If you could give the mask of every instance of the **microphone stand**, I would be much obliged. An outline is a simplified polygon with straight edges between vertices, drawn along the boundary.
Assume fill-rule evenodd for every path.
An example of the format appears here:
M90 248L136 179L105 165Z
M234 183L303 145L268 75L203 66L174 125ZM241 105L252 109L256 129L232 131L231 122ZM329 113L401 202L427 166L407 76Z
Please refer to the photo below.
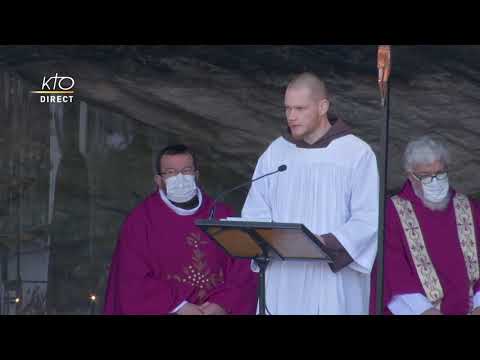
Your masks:
M215 199L209 214L209 218L207 219L211 220L214 218L217 202L223 198L224 196L241 188L249 184L261 179L265 177L276 173L285 171L287 169L286 165L282 165L277 168L279 169L263 175L259 177L241 184L233 188L222 193L218 196Z
M268 249L264 246L262 246L262 254L253 258L254 262L258 265L259 269L259 281L260 283L258 296L259 300L259 315L265 315L266 311L266 296L265 291L266 287L265 280L265 276L267 267L270 261L270 258L268 254ZM265 177L276 173L285 171L288 167L285 165L281 165L275 171L268 173L256 178L239 185L229 190L222 193L215 199L209 214L209 220L212 220L214 218L216 206L218 201L228 194L236 190ZM261 245L264 241L260 238L259 238L256 232L252 231L253 232L249 232L250 236L256 238Z

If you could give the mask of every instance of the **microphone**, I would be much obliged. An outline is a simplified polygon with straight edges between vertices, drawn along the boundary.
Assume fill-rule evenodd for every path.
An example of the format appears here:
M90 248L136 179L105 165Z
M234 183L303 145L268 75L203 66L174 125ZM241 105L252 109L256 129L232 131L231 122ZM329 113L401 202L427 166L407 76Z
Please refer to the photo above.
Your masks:
M268 176L281 172L285 171L288 167L284 164L278 167L275 171L265 174L254 179L248 181L222 193L218 196L215 199L209 214L209 220L212 220L215 214L216 206L218 201L224 197L224 196L241 188L252 183L265 177Z

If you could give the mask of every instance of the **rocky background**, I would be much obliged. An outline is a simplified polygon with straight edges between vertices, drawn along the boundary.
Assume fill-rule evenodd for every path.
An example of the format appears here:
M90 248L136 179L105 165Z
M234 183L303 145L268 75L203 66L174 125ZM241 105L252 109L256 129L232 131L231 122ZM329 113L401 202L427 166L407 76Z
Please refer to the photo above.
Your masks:
M258 157L285 126L283 110L283 92L289 78L298 72L312 71L324 78L332 95L333 110L353 127L355 133L369 143L379 156L380 129L384 116L377 87L376 46L116 46L1 46L0 52L0 215L1 313L98 313L101 307L108 266L119 227L126 213L153 189L153 160L156 152L168 143L184 142L193 146L199 155L202 184L211 195L250 179ZM401 155L407 141L427 133L443 137L452 151L451 182L459 190L474 196L480 193L480 183L477 179L480 163L480 46L394 46L392 51L391 110L388 191L393 192L402 185ZM29 91L40 89L44 77L56 74L75 78L74 101L70 104L45 104ZM247 189L225 199L240 211Z

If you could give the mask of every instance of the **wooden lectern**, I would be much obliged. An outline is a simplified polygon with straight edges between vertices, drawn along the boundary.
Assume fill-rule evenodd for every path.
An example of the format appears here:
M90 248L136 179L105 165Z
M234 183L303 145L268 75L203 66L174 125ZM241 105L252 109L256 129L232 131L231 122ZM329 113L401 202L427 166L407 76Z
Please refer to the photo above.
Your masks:
M252 259L259 267L260 286L259 291L259 315L265 315L266 306L265 299L265 274L268 264L273 257L282 260L306 260L332 262L332 252L313 234L302 224L263 222L205 220L201 219L196 221L196 225L230 255L237 258Z

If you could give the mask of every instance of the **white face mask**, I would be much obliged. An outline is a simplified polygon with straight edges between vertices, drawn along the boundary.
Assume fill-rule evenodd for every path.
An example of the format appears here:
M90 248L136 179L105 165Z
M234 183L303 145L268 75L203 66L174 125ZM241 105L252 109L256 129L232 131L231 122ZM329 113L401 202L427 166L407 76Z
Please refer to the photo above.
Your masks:
M166 194L168 199L173 202L178 203L183 203L187 202L193 198L197 193L197 188L194 175L183 175L181 172L177 175L169 178L165 180L166 186Z
M446 198L448 194L449 188L448 176L446 179L439 180L435 177L431 183L426 185L422 183L423 193L424 198L432 203L436 203L440 202Z

